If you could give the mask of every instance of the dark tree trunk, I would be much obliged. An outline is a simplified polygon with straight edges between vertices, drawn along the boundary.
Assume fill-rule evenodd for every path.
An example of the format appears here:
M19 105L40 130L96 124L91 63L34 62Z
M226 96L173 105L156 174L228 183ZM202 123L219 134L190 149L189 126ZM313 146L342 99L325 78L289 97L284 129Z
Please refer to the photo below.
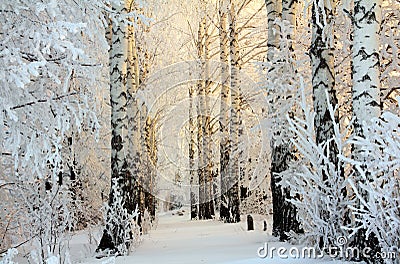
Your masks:
M280 184L280 180L276 175L288 169L288 162L293 159L292 151L293 151L289 144L282 144L272 148L271 180L271 186L273 206L273 227L272 234L277 237L282 241L289 239L286 232L293 231L297 233L302 232L300 225L296 218L297 210L295 206L290 202L285 199L291 199L290 192L287 188L282 188Z
M249 231L254 230L254 221L252 216L251 215L247 215L247 230Z

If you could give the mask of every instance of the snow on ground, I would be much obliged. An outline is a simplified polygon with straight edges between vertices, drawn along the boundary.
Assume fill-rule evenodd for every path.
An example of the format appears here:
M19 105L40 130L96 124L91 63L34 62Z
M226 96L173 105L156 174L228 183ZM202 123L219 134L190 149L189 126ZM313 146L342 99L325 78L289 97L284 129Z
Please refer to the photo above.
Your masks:
M160 216L157 228L150 231L150 233L144 236L141 244L137 246L129 256L116 258L115 263L165 264L194 264L198 263L227 264L251 264L274 263L341 263L343 262L326 259L280 259L278 256L263 258L258 257L256 250L267 242L269 247L290 247L290 245L284 243L278 242L267 232L262 231L262 216L255 216L255 231L246 231L246 224L244 221L236 224L225 224L221 222L212 220L204 221L190 221L188 213L186 209L183 216L171 212ZM71 253L74 263L97 264L101 264L114 263L112 259L104 259L98 260L93 257L85 258L89 252L94 250L95 244L87 246L88 242L84 240L83 234L79 234L72 239L71 244Z

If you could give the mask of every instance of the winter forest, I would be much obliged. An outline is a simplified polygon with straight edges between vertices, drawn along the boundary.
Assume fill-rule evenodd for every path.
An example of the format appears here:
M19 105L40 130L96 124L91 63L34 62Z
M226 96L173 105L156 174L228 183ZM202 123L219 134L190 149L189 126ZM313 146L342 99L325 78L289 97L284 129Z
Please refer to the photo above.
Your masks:
M77 263L230 263L243 264L268 263L400 263L400 33L400 0L116 0L0 0L0 263L60 264Z

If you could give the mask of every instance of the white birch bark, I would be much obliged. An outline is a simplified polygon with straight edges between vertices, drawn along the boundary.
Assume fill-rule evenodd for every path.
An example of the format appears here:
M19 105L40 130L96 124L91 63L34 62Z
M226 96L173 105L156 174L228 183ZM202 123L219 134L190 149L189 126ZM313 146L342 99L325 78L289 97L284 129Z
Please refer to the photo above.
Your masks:
M332 120L328 107L328 100L334 109L338 102L336 94L335 85L334 55L333 38L334 33L332 27L335 8L335 4L334 0L319 0L313 5L312 24L312 44L310 49L310 53L312 68L312 78L315 118L315 124L316 140L317 144L323 144L334 137L334 132L333 121L338 122L338 112L335 113L335 120ZM329 154L330 161L337 165L337 157L338 151L336 146L333 142L329 145L330 149L325 152ZM327 176L325 170L325 179Z
M273 205L273 235L278 237L282 241L289 239L288 232L301 232L299 224L296 217L297 211L296 207L287 200L292 198L289 188L282 188L278 174L288 169L289 163L294 157L293 152L293 147L290 141L282 134L287 132L282 125L283 129L279 131L273 131L274 135L271 144L272 151L271 174L271 186ZM295 58L294 53L294 37L296 26L296 7L297 1L293 0L284 0L281 5L277 3L276 8L282 8L282 10L275 10L279 15L281 11L282 24L291 30L285 31L284 41L279 38L279 48L283 53L286 49L287 55L281 61L281 66L276 69L271 69L276 71L275 75L277 76L279 81L285 85L289 86L293 86L293 80L289 78L285 79L278 76L285 74L293 74L297 73L293 66L293 62ZM290 94L281 94L279 100L289 99ZM272 106L273 112L280 111ZM269 51L274 50L276 47L270 47ZM277 60L272 58L274 63ZM269 30L274 30L274 28L269 28ZM272 102L273 106L276 102Z
M230 80L231 84L231 97L232 105L231 109L230 130L231 155L229 165L229 179L230 185L228 193L228 207L229 217L227 221L231 223L240 221L239 203L240 205L239 196L239 182L240 178L239 159L239 153L238 146L239 142L240 116L240 111L241 93L239 75L241 65L240 60L240 55L238 39L237 25L236 8L233 0L230 2L229 19L229 30L231 65L231 76Z
M138 197L140 197L139 187L142 176L142 170L140 169L141 163L142 149L140 143L141 137L140 126L140 110L137 101L135 97L139 87L139 62L136 41L135 28L132 24L128 26L128 51L126 59L127 63L127 68L126 83L128 95L127 109L129 144L129 151L128 156L131 181L130 180L131 187L134 191L128 195L132 196L127 200L132 208L136 208L139 202ZM127 1L127 5L131 8L132 1ZM134 11L129 9L129 12Z
M128 172L126 156L127 154L127 116L126 112L127 96L127 92L125 83L125 79L127 75L127 68L126 57L128 50L127 25L123 23L118 23L113 20L111 27L111 43L109 52L110 56L110 88L111 120L112 133L111 144L111 188L109 200L109 207L111 208L107 213L107 225L97 250L110 250L115 252L119 246L125 242L124 231L120 229L121 223L116 221L112 211L115 206L117 206L115 190L119 190L119 195L125 195L127 190L127 178ZM126 14L127 10L124 5L113 4L112 7L117 13Z
M362 127L364 122L368 123L371 119L380 115L380 73L379 50L379 40L381 20L381 0L356 0L354 3L354 24L353 61L353 112L355 119L354 125L356 135L363 136ZM355 155L361 158L362 155Z
M204 99L200 98L201 103L204 103L203 130L203 140L204 168L205 196L206 202L205 206L204 219L212 219L214 214L213 184L213 167L212 158L213 156L211 143L211 126L210 91L211 87L210 74L210 68L209 64L210 58L210 51L211 41L207 24L207 18L204 33Z
M267 58L268 62L273 60L274 54L279 47L279 27L276 23L275 25L275 20L280 17L280 14L282 10L282 4L281 0L265 0L266 7L267 11L268 27L268 34L267 45L268 49L267 54Z
M221 188L221 193L220 216L221 220L227 221L229 217L228 204L228 188L230 183L229 178L230 143L228 121L229 123L230 97L230 53L228 25L228 18L229 4L228 0L220 0L219 5L219 12L220 22L219 26L220 46L221 77L221 90L220 99L221 97L220 115L219 119L221 136L220 143L220 166Z
M201 65L202 73L202 79L198 81L197 86L197 98L198 98L196 106L197 106L197 120L198 132L197 136L198 152L198 167L199 189L199 219L204 219L206 202L205 189L205 173L204 169L205 165L204 154L204 128L205 122L204 117L205 107L204 96L205 98L204 65L204 35L206 24L205 16L199 24L198 35L198 57L200 61Z
M149 154L146 142L148 112L147 106L143 103L140 107L140 140L141 156L139 182L139 195L138 199L139 211L143 216L145 209L145 194L148 189L149 181L150 179Z
M381 112L380 99L380 71L379 48L379 38L382 20L381 8L382 2L379 0L355 0L353 12L353 30L354 37L352 54L353 58L353 77L352 98L354 122L354 134L360 137L364 137L364 128L370 124L372 118L379 118ZM352 155L354 159L360 163L360 166L354 166L355 171L354 175L355 181L358 185L358 192L367 203L369 199L369 194L366 190L362 188L362 184L370 180L371 173L366 171L367 165L373 157L368 157L368 152L362 146L354 146ZM372 256L381 251L377 237L374 233L369 234L367 239L366 230L367 226L363 226L357 233L355 237L355 243L359 249L369 248ZM359 206L364 210L363 205L359 202ZM374 261L374 259L363 259L367 261ZM363 174L358 170L364 170Z
M333 139L335 135L334 128L334 124L339 122L338 110L334 113L333 118L329 110L328 103L328 99L334 110L338 103L335 86L334 51L333 38L334 34L333 27L333 21L336 5L335 0L317 0L312 7L312 43L310 49L310 53L312 69L313 103L314 105L315 119L314 127L316 136L316 144L325 146L324 153L329 159L329 161L334 167L336 171L340 171L338 160L338 148ZM337 219L335 213L341 214L345 212L332 212L326 207L326 203L321 202L319 209L320 218L328 224L333 218L339 224L343 224L343 219ZM329 187L331 181L341 174L333 174L330 165L322 160L322 176L321 181ZM330 232L328 227L321 225L320 248L335 242L330 237L326 235ZM325 191L323 187L319 189L323 194Z
M198 193L199 189L198 188L198 175L196 175L195 158L195 151L196 137L195 130L196 132L195 122L194 117L195 119L195 108L194 103L195 87L189 85L189 131L190 135L189 140L189 164L190 186L190 197L191 215L191 219L198 219L198 215L199 211L198 204L199 200Z

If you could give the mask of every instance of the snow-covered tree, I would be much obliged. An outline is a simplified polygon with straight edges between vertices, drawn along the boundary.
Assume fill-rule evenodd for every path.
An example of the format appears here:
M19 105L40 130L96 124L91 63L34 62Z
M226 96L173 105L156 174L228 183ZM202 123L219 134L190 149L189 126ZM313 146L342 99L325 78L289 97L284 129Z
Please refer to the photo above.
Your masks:
M5 208L5 214L0 213L1 223L7 223L1 249L25 242L32 242L33 246L31 253L26 255L33 261L43 262L52 256L62 260L67 258L66 250L56 252L56 248L63 248L68 239L68 232L74 228L76 223L73 206L70 181L65 176L73 178L68 166L70 152L66 143L68 137L83 132L79 137L87 139L94 136L90 131L98 131L99 125L97 108L102 105L104 73L101 67L106 61L106 57L95 50L105 50L107 45L104 39L104 22L101 15L104 2L46 1L39 3L28 1L4 1L0 4L1 20L0 90L0 97L1 183L2 208ZM20 226L23 232L16 232L15 226Z
M105 228L97 250L100 251L107 251L112 254L127 254L131 245L130 239L132 236L131 223L135 208L131 200L134 192L132 179L128 171L128 164L127 155L128 151L127 132L128 123L127 112L127 80L128 72L133 78L132 67L128 67L127 58L130 45L130 41L127 21L124 21L129 13L131 5L131 1L125 1L125 3L112 3L111 8L117 15L111 21L110 47L109 52L110 62L109 66L110 70L110 87L111 121L112 132L111 141L111 186L107 211Z
M380 58L379 53L381 24L382 20L382 1L372 1L354 0L353 19L353 25L354 35L352 55L353 61L353 73L352 102L354 121L354 134L359 137L363 137L364 131L369 126L371 119L379 117L381 112L380 95ZM353 156L360 164L354 167L355 171L353 176L356 182L361 186L371 179L370 173L366 169L368 164L371 160L363 146L355 145L353 151ZM370 236L368 241L364 226L359 231L356 238L356 243L361 249L369 245L374 251L379 250L375 241L376 239L374 232ZM362 194L367 201L369 194L360 188L357 191Z
M229 218L225 221L232 223L240 221L240 218L239 203L240 205L239 192L240 168L239 163L239 142L241 127L240 111L241 105L241 87L239 74L241 67L241 62L237 25L237 7L233 0L231 1L228 15L229 27L230 59L231 57L230 64L231 71L230 78L230 90L232 106L230 113L230 136L229 145L231 149L229 163L229 180L230 186L228 192L227 208L229 213Z
M221 100L220 113L220 118L219 116L221 138L220 141L220 163L221 193L220 216L221 220L227 221L229 219L228 200L229 200L228 193L230 183L229 178L230 147L229 128L228 124L229 118L229 110L231 106L230 97L230 50L229 41L228 22L229 2L226 0L219 0L219 20L220 53L221 69L221 92L220 96Z
M337 158L338 152L336 143L333 139L335 135L334 126L334 122L338 123L338 111L335 110L335 113L331 114L328 105L331 104L333 108L336 108L338 102L336 94L335 83L334 55L333 38L334 34L333 29L333 20L335 13L335 1L316 1L312 7L312 42L310 50L312 69L313 100L315 116L314 124L315 130L316 143L321 145L325 150L326 154L329 158L331 164L327 165L321 164L323 168L321 181L324 182L328 180L328 177L334 178L338 176L338 162ZM330 212L325 208L326 204L322 203L320 217L326 221L330 221ZM321 249L326 241L321 238ZM329 166L333 166L337 169L330 169ZM327 175L333 171L335 175ZM327 187L321 186L321 191Z
M267 7L269 20L276 19L271 24L269 29L269 36L274 38L269 45L270 50L267 54L267 63L263 66L267 71L266 77L267 81L266 87L268 94L268 101L270 105L269 113L272 123L270 134L271 133L271 186L273 209L273 235L277 236L282 240L289 238L288 232L292 231L297 232L301 231L299 224L296 219L296 207L288 201L292 197L289 188L282 188L279 175L289 168L289 162L295 158L294 148L289 139L292 135L288 129L287 122L285 117L289 112L292 116L294 112L294 101L296 97L297 84L298 80L297 73L303 74L298 67L300 65L293 50L295 38L296 20L296 1L282 1L284 2L272 4L267 1Z

